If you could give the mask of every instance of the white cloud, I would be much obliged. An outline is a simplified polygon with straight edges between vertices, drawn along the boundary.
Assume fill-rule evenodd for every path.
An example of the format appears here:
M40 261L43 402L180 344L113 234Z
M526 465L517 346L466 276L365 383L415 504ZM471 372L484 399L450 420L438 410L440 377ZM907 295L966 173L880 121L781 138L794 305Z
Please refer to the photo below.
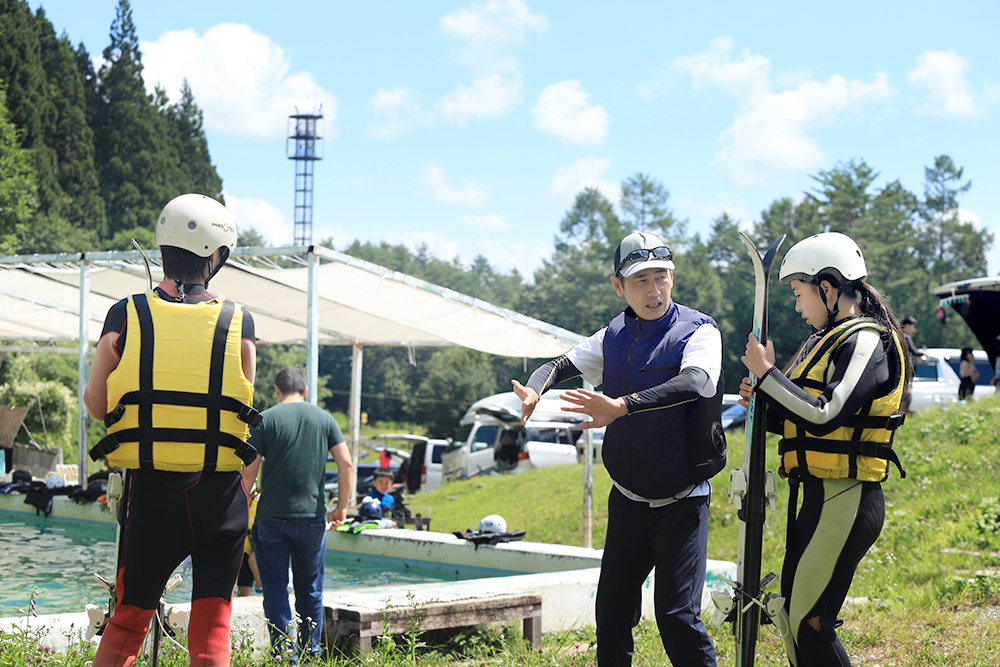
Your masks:
M521 101L522 77L519 63L512 53L513 48L526 42L530 35L546 32L549 22L544 16L532 13L523 0L489 0L481 4L473 4L444 15L439 22L439 31L459 40L458 62L472 73L474 78L471 84L460 84L443 96L435 106L445 119L462 124L472 119L498 118L507 114Z
M919 57L917 67L907 74L907 81L912 85L922 90L926 95L926 99L916 110L919 114L952 118L969 118L981 115L983 110L977 101L972 89L965 77L965 72L969 67L969 60L951 51L940 51L928 50Z
M430 125L434 123L434 113L423 108L416 92L406 88L395 88L393 89L379 89L369 101L368 106L374 117L366 129L366 134L377 139L390 140L409 130Z
M500 272L507 273L515 269L529 282L533 280L533 274L551 254L552 246L542 243L521 243L504 238L482 237L477 244L479 250L478 254L486 257L491 265Z
M523 0L489 0L481 4L474 4L444 15L439 21L439 28L442 32L458 39L462 44L461 62L474 71L481 71L494 69L498 61L506 60L509 48L525 43L530 33L543 33L549 28L546 16L532 13Z
M590 95L580 89L580 81L569 80L547 86L541 93L535 105L531 110L535 127L546 134L559 137L570 144L592 146L601 144L607 136L609 119L607 112L601 105L590 105Z
M494 213L490 213L483 215L468 214L463 217L463 221L472 227L487 231L505 231L507 228L507 223L502 217Z
M260 233L271 246L291 246L294 238L293 229L293 221L287 219L276 206L265 200L252 198L239 198L228 193L224 193L226 205L237 221L238 231L242 233L251 228Z
M467 180L460 184L453 184L448 182L444 169L439 165L430 162L424 167L419 180L433 199L442 203L469 206L479 206L484 204L488 198L489 190L488 186Z
M753 216L742 199L738 196L726 193L720 193L714 199L706 200L687 197L679 199L677 203L678 208L693 216L697 216L713 220L726 212L733 219L742 223L752 223ZM710 235L711 225L705 225L703 237Z
M801 80L793 87L776 93L768 59L745 50L736 60L731 57L732 39L722 38L711 41L708 52L673 59L675 69L690 75L695 88L722 88L739 102L739 109L731 125L719 135L721 147L712 164L739 186L759 183L783 172L813 169L825 163L825 158L815 139L808 135L807 131L830 122L844 114L857 112L868 104L886 99L895 93L886 74L877 71L869 82L832 75L825 81Z
M446 119L462 124L473 118L477 119L502 117L512 109L521 99L521 74L510 76L495 74L476 78L469 86L462 84L458 85L455 90L447 94L435 105Z
M243 24L222 23L209 29L202 36L192 29L165 32L156 41L141 41L145 83L149 92L158 83L165 88L173 101L177 100L185 76L205 117L205 129L232 135L271 139L283 137L287 131L287 117L298 109L301 113L309 113L321 107L325 120L324 137L336 134L337 102L333 95L319 86L314 76L308 71L292 72L291 60L282 48L264 35Z
M613 161L609 158L586 157L578 160L570 165L557 168L546 193L548 197L567 205L571 204L577 193L586 188L592 187L597 189L606 197L613 202L617 202L620 198L620 186L605 179L605 173Z

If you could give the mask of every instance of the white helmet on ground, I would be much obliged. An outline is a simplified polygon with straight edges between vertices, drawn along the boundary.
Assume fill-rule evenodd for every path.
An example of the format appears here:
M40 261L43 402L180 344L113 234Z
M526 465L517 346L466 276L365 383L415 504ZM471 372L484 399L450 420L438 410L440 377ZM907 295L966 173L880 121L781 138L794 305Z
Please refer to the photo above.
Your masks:
M503 533L507 532L507 525L505 520L502 516L494 514L484 517L479 523L478 529L480 533Z
M66 487L65 479L62 475L56 472L52 472L48 474L45 484L47 488L52 490Z
M854 240L844 234L836 232L826 232L811 236L797 243L786 253L779 270L779 278L782 283L788 283L794 279L812 283L816 277L825 272L838 274L845 282L864 281L868 274L863 254Z
M185 194L172 199L162 210L156 224L156 242L158 247L169 246L181 248L201 257L208 257L218 249L223 248L223 262L236 247L238 238L235 219L225 206L208 196L197 194Z

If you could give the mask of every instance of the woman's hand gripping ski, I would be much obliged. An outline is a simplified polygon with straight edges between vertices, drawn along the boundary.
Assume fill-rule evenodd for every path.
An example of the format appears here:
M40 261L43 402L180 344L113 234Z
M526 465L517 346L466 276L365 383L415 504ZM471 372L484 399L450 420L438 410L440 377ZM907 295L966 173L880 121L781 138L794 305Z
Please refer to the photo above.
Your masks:
M748 336L745 353L740 359L755 378L759 378L766 374L775 364L775 354L772 340L768 340L765 347L751 331ZM754 388L749 377L745 377L741 381L739 392L740 397L739 404L745 408L749 407L749 400Z

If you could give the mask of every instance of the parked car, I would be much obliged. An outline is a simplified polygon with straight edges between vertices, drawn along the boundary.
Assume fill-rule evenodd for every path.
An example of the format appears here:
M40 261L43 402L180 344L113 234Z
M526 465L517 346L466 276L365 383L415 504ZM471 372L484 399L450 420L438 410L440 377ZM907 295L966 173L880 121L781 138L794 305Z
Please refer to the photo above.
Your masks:
M594 459L594 463L603 463L602 454L603 443L606 427L600 427L589 430L592 434ZM582 463L585 451L585 443L584 439L587 432L585 429L581 434L576 443L578 461L579 459Z
M478 475L503 472L522 472L529 469L576 462L577 452L575 444L581 431L576 425L585 418L573 413L564 412L560 409L571 404L549 394L543 395L527 425L521 425L521 402L513 392L506 392L478 400L473 404L462 418L450 444L442 454L443 475L445 479L461 479Z
M721 416L721 423L724 430L735 430L744 428L746 420L747 412L746 408L737 403L734 403L723 409Z
M930 407L942 407L958 400L959 377L946 360L944 356L932 351L927 350L922 363L915 364L911 392L910 411L915 413Z
M972 350L976 366L979 372L979 376L976 382L977 388L986 387L991 391L993 388L991 382L994 375L994 370L985 351L981 350ZM961 350L957 348L929 348L923 351L928 355L945 360L960 379ZM976 390L980 392L988 393L980 388Z
M410 443L412 449L408 452L402 450L401 455L405 460L403 466L406 488L409 493L416 493L420 491L434 491L444 483L442 457L450 442L446 439L434 439L423 436L408 434L382 434L374 437L379 440Z

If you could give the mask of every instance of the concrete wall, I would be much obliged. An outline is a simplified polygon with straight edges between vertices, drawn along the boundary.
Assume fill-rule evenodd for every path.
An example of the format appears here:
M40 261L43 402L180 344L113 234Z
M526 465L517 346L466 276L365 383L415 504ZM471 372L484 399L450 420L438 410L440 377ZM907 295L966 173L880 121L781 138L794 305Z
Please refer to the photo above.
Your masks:
M562 631L594 624L594 606L602 551L580 547L534 543L525 541L476 546L450 534L400 529L362 531L358 535L336 532L329 532L327 549L359 556L374 555L408 561L426 561L525 573L516 575L462 581L390 586L379 589L339 589L324 591L324 605L330 608L349 605L381 609L390 604L396 609L436 601L446 601L515 593L539 593L542 597L542 632ZM253 635L257 647L266 647L268 639L259 595L233 599L233 631ZM72 625L77 635L88 624L85 612L37 617L31 625L46 626L48 641L55 647L65 647L67 633ZM79 505L64 498L56 498L52 515L58 520L111 522L111 516L106 507L95 503ZM711 605L709 592L726 588L718 574L735 579L735 565L729 562L709 560L702 605L705 610ZM34 512L34 508L23 504L23 498L0 495L0 512ZM651 619L653 614L652 594L655 571L645 581L643 593L643 614ZM15 622L23 627L24 619L1 619L0 627L6 630ZM173 605L185 610L189 605Z

